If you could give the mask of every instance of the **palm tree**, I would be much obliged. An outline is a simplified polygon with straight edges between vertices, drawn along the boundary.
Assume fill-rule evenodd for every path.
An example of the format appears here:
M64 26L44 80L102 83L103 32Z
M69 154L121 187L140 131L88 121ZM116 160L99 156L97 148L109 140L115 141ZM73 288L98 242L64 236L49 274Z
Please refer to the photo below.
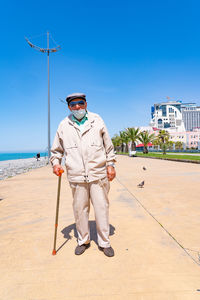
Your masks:
M175 144L175 148L180 150L183 149L183 143L181 141L177 141Z
M148 153L148 149L147 148L148 144L154 141L155 137L155 135L154 134L150 134L146 131L144 131L140 133L140 137L138 138L142 143L144 146L143 153L146 154Z
M120 136L122 144L122 152L128 152L128 145L129 139L128 135L126 131L120 131ZM124 147L124 143L125 145L125 150Z
M172 150L173 148L174 142L173 141L169 141L168 144L169 149Z
M134 151L136 150L136 142L139 140L140 134L139 128L134 128L134 127L132 128L127 128L127 134L129 138L129 139L132 143L131 146L131 150Z
M164 130L160 130L158 135L157 138L159 140L161 147L163 151L163 154L166 154L166 150L168 146L169 138L170 135L168 134L170 133Z
M158 140L159 138L161 142L164 143L168 142L169 138L169 132L165 130L160 130L158 136Z
M119 135L115 134L113 138L111 139L114 146L115 151L119 151L119 147L121 146L121 139Z
M158 138L154 138L156 139L153 141L153 144L156 150L157 149L158 151L158 146L160 146L160 142L159 142Z

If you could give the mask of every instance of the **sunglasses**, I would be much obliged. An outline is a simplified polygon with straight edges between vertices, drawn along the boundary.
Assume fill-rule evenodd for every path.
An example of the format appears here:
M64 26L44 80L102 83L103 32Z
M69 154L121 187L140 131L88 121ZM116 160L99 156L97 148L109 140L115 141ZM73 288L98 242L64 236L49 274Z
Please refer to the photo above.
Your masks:
M85 101L84 100L80 100L78 101L70 102L69 105L71 108L75 107L76 105L80 105L78 106L83 107L85 105Z

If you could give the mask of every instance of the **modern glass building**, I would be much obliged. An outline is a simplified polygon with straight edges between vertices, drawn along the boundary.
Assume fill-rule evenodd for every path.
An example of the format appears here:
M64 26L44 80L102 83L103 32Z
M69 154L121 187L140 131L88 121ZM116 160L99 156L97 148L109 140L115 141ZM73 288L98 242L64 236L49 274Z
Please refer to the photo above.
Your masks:
M166 130L178 132L187 131L191 131L196 128L200 128L200 108L194 103L182 103L182 101L170 101L164 102L154 104L151 109L151 119L150 126Z
M182 116L186 131L192 131L197 128L200 128L200 107L196 106L196 104L194 103L187 103L182 105Z
M150 126L155 127L159 129L178 131L185 131L185 128L184 123L182 117L182 113L181 108L182 102L180 101L170 101L166 102L163 102L154 104L154 105L151 109L151 118Z

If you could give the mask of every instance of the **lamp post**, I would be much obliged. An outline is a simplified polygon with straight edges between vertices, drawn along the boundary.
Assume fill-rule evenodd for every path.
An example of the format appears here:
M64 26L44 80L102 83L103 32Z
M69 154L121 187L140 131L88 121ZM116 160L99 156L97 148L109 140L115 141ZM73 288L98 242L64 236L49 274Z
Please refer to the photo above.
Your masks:
M49 164L50 156L50 137L50 84L49 67L49 54L55 52L57 52L62 47L58 46L54 48L49 48L49 32L47 32L47 48L45 48L39 47L30 42L30 40L27 40L29 39L25 37L25 38L27 42L30 46L32 48L43 53L47 53L48 73L48 162Z

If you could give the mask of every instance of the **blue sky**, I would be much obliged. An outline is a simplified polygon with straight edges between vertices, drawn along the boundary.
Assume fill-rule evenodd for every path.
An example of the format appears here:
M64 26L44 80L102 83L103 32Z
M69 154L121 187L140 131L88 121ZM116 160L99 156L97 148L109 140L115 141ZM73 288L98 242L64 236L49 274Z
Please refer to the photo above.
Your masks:
M87 96L89 110L101 114L109 130L111 136L127 127L136 126L148 126L150 119L150 108L154 103L165 100L167 96L174 100L181 100L185 102L195 102L200 106L200 20L199 15L200 1L169 0L163 1L158 0L98 1L35 1L1 1L0 18L1 37L0 62L0 151L14 151L45 150L47 146L47 56L30 48L23 37L28 36L34 44L46 47L45 34L48 30L62 49L58 52L50 55L51 122L51 142L53 140L58 124L69 113L66 105L59 101L59 98L65 99L66 95L75 92L84 92ZM54 46L52 41L50 46Z

